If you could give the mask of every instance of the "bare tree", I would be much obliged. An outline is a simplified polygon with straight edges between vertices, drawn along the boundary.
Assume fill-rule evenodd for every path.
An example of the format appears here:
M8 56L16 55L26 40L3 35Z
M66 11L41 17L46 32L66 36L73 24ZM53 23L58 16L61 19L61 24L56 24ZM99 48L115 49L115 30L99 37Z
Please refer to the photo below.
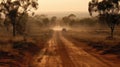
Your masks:
M92 13L94 12L98 12L98 18L101 22L103 25L103 23L107 24L111 31L111 36L108 38L113 39L114 37L113 38L115 27L115 26L119 24L120 18L120 11L119 13L120 9L119 5L120 6L119 4L119 0L102 0L100 1L96 0L92 0L89 4L89 12L92 17Z

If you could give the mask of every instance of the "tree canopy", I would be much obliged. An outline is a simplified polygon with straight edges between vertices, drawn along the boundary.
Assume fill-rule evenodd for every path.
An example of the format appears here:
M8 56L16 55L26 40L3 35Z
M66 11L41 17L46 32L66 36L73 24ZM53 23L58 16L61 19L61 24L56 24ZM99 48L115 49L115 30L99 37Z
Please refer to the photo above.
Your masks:
M97 0L93 0L89 2L89 8L88 9L91 16L93 15L93 12L97 12L98 14L98 18L101 23L104 23L102 22L106 23L111 30L111 38L113 38L113 34L115 26L119 24L120 18L120 9L119 5L120 7L119 1L120 3L120 0L99 0L101 1Z
M32 14L35 14L31 11L34 9L37 9L38 7L38 5L37 0L2 0L0 4L0 11L2 14L3 12L5 16L5 20L8 19L10 19L11 23L13 27L13 35L15 35L16 28L16 26L17 28L16 23L19 22L24 15L24 14L28 14L28 13L32 12Z

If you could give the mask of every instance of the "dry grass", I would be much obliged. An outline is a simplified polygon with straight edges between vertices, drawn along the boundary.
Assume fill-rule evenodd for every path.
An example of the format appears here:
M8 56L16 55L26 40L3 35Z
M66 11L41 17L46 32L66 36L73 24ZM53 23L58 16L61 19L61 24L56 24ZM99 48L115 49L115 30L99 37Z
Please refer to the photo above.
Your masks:
M120 37L119 35L115 35L115 39L113 40L106 39L106 38L109 34L110 33L106 31L102 32L104 31L96 31L98 32L94 31L74 31L70 30L72 31L68 31L62 34L64 35L64 36L68 38L68 39L72 41L72 39L75 44L76 42L76 45L80 47L84 45L79 44L81 42L85 43L84 46L84 49L90 53L94 54L92 55L98 55L96 56L102 57L112 62L113 62L117 63L114 65L117 65L118 63L118 67L119 67L119 63L117 62L120 61ZM118 34L120 33L120 32L117 32L119 33L115 33Z
M11 66L12 67L27 67L31 65L32 65L32 63L34 56L38 54L39 53L41 49L43 49L46 43L52 35L52 31L47 30L45 31L44 31L40 33L42 35L36 36L28 36L25 38L25 42L24 39L24 37L22 36L10 37L6 36L5 38L5 36L0 38L0 67L2 66L5 67L5 66L7 67Z

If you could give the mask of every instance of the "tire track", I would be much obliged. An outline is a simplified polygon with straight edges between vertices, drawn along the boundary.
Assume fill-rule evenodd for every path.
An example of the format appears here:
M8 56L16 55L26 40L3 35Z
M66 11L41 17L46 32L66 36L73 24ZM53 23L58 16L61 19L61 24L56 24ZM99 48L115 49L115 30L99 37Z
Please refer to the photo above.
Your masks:
M40 62L38 62L38 66L36 67L111 67L109 66L108 66L104 63L98 59L93 56L92 56L86 52L82 49L78 47L74 46L76 45L74 44L68 40L63 36L61 32L57 32L58 31L54 32L54 33L53 37L49 40L48 44L49 45L44 48L45 49L42 55L40 59Z
M62 62L63 67L75 67L74 63L72 62L75 62L70 59L72 58L70 58L68 53L65 47L65 46L61 40L58 34L57 32L57 36L59 37L55 38L57 39L58 48L58 52L60 55Z
M64 44L70 57L72 60L73 62L74 60L75 67L111 67L109 66L98 59L92 56L86 52L82 49L77 47L71 42L64 37L63 36L61 32L59 32L60 41L61 39Z

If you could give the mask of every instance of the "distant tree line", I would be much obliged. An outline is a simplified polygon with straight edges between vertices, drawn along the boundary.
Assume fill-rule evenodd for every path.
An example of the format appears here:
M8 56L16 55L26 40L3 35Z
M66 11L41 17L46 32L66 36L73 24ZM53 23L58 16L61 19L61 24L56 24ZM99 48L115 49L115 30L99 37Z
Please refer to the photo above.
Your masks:
M87 27L85 26L90 27L91 27L95 26L98 22L98 21L95 17L94 19L92 18L80 18L75 16L77 15L73 14L71 14L62 18L63 24L64 25L71 27L73 27L80 26L78 27L82 26Z
M56 16L50 17L45 16L47 15L36 15L34 19L35 19L34 22L36 22L39 26L44 27L48 27L55 26L57 19L57 17Z

